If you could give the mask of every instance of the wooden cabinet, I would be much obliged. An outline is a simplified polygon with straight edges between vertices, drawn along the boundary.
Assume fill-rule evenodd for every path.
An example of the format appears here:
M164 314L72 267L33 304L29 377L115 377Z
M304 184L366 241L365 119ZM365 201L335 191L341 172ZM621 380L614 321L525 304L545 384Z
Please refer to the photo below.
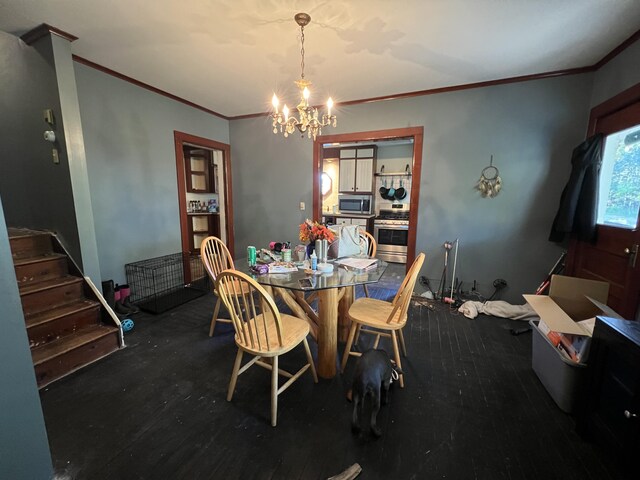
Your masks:
M218 193L217 178L217 166L213 164L212 153L210 150L185 146L184 149L186 177L186 191L192 193Z
M208 236L213 236L220 237L220 218L218 213L204 213L189 213L187 217L188 234L190 243L189 247L191 252L199 252L201 241Z
M373 190L373 175L375 167L376 150L377 146L366 146L368 147L346 148L340 149L339 193L357 193L370 194Z
M640 456L640 323L604 317L598 317L595 325L590 354L588 359L587 384L581 397L577 427L580 434L598 443L615 457L628 469L637 468L637 460Z

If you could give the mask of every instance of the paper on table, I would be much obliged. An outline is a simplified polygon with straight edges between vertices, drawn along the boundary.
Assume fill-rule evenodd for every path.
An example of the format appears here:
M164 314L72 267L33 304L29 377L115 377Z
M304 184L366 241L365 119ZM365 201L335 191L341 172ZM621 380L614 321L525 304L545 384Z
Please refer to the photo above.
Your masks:
M362 270L374 267L377 263L377 259L373 258L344 258L336 261L336 263L350 268Z

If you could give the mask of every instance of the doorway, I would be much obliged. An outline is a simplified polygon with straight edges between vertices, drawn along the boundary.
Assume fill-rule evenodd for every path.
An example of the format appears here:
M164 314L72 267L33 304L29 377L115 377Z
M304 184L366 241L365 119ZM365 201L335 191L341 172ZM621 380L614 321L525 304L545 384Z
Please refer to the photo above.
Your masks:
M230 145L178 131L174 131L174 137L176 157L176 168L178 188L178 201L180 217L182 252L196 258L200 252L200 243L208 236L215 236L224 241L233 257L234 253L234 238L230 154ZM185 262L185 280L191 279L191 262Z
M572 239L568 253L567 268L571 275L605 281L610 284L608 305L625 318L638 320L640 293L640 261L639 257L640 233L639 199L640 195L640 83L592 110L589 127L589 136L599 132L605 136L602 165L599 180L599 198L597 226L597 242L593 244Z
M410 206L409 213L409 227L406 241L407 245L406 252L406 270L410 267L415 258L417 227L417 220L419 204L424 127L419 127L403 128L318 136L314 141L313 164L313 217L319 220L322 216L322 189L323 155L324 145L333 144L337 146L341 144L362 143L362 144L407 139L411 140L413 144L413 156L409 166L411 174L409 201Z

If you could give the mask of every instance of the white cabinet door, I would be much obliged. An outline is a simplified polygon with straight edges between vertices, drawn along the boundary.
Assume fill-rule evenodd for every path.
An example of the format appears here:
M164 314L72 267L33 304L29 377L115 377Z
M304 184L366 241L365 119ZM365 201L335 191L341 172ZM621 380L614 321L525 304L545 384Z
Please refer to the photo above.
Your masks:
M355 190L358 193L368 193L372 192L373 174L373 158L367 159L358 159L356 167Z
M356 159L340 159L339 184L339 192L355 192L356 176Z
M357 154L357 158L373 158L374 156L374 148L359 148Z
M360 233L365 232L367 229L367 220L365 219L358 218L354 218L350 220L352 225L357 225L359 226L358 231L359 229Z
M356 149L341 149L340 152L340 159L351 158L355 158L356 156Z
M339 225L351 225L351 219L349 218L337 218L336 220L336 224Z

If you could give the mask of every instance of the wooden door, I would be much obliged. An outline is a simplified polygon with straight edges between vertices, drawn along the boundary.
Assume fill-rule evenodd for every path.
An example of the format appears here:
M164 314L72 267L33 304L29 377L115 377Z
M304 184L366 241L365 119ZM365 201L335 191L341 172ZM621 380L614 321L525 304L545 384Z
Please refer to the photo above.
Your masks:
M593 244L572 240L567 261L568 273L580 277L602 280L610 282L609 305L626 319L637 319L640 296L640 262L638 250L640 243L640 221L638 213L638 201L640 197L640 84L597 107L592 110L589 134L602 133L606 136L603 154L603 164L600 175L597 243Z

